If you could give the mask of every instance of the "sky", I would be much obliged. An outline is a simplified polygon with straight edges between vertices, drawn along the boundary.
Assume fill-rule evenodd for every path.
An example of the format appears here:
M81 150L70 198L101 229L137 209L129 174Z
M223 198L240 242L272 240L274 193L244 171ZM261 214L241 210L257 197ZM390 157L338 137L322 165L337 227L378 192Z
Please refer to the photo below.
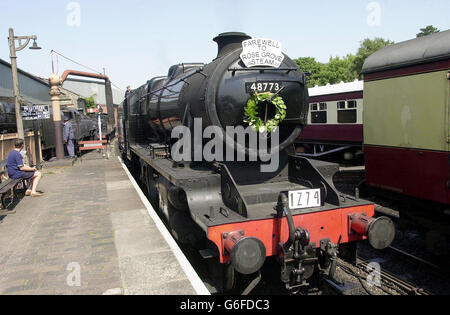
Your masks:
M446 0L315 0L191 0L187 1L135 0L81 0L77 1L55 0L18 0L14 1L0 0L0 58L9 62L8 29L12 26L16 36L27 35L37 35L37 42L43 49L38 51L26 49L18 52L18 64L21 69L41 77L48 78L52 72L52 59L55 72L60 74L68 69L90 71L82 67L50 53L52 49L99 72L105 71L115 85L124 90L128 84L135 88L143 84L150 78L166 74L171 65L184 62L209 62L217 56L217 45L211 40L220 33L231 31L245 32L253 37L271 38L281 42L285 53L292 58L305 57L315 57L318 61L327 62L330 56L344 56L350 53L356 53L361 41L366 38L380 37L398 42L414 38L421 28L431 24L443 31L450 29L450 1Z

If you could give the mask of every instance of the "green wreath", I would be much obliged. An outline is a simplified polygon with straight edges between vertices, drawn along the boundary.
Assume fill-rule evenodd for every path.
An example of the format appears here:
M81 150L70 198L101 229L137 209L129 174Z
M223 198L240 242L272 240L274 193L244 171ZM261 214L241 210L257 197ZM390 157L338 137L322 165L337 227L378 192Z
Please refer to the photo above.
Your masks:
M245 112L244 122L248 123L253 129L261 133L267 132L268 133L274 132L279 124L281 122L285 119L286 115L286 106L281 96L273 97L274 93L267 92L259 94L256 91L253 96L249 100L244 110ZM275 117L271 119L267 119L267 111L266 114L266 118L264 121L258 116L259 104L264 102L268 102L267 107L270 103L275 106Z

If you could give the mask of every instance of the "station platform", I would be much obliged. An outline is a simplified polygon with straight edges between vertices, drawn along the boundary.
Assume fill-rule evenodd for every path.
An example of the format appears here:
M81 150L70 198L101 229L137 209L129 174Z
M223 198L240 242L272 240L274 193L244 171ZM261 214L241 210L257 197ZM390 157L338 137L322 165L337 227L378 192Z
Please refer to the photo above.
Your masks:
M153 295L205 295L209 293L131 176L118 157L111 156L109 160L105 160L96 152L91 152L73 164L69 161L46 166L42 171L43 177L38 189L44 191L46 195L37 198L23 197L14 207L16 213L3 217L0 227L0 295L67 294L86 295L132 295L136 294Z

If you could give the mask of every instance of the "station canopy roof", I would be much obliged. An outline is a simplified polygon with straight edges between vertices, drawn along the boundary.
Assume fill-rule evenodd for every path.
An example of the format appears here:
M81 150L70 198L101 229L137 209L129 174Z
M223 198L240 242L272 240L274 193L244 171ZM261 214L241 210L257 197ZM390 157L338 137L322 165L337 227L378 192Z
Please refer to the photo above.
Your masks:
M395 44L386 47L369 56L364 64L362 72L364 74L399 68L437 61L450 59L450 30L445 31Z

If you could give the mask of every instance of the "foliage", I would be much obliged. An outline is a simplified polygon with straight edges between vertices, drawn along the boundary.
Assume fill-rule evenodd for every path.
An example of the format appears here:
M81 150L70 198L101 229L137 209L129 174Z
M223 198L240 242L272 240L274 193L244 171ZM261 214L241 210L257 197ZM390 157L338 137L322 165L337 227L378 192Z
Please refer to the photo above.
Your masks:
M432 25L430 25L428 26L420 29L420 33L416 34L417 38L422 37L436 33L440 32L441 31Z
M85 98L85 107L86 111L89 109L96 108L97 106L93 97L92 96L88 98Z
M356 55L350 54L344 57L330 57L328 63L321 63L310 57L302 57L294 60L300 69L305 72L310 72L311 74L308 78L307 83L309 88L316 86L316 85L321 86L328 84L337 84L342 81L345 82L351 82L357 79L363 79L360 75L365 60L372 54L382 48L395 42L381 38L376 38L374 39L365 39L361 44Z
M329 62L327 63L321 63L310 57L300 58L294 60L302 71L310 72L311 74L308 78L307 83L309 88L316 86L320 86L328 84L336 84L342 81L347 82L354 81L358 74L353 71L354 56L350 54L345 57L330 57Z
M370 39L366 39L360 43L361 45L354 59L352 71L358 75L361 80L363 76L359 76L362 70L365 61L370 55L379 50L389 45L394 44L394 41L386 40L382 38L376 38L372 40Z
M301 70L305 72L310 72L310 76L308 78L308 87L314 87L315 85L319 85L320 79L320 73L322 69L324 66L324 64L319 62L314 59L316 58L308 57L300 57L302 58L294 59L294 61Z
M244 122L248 123L254 130L263 133L265 132L270 133L276 130L277 126L286 118L286 110L287 108L283 100L280 96L275 97L270 101L269 99L275 95L273 93L267 92L262 94L255 93L249 100L245 109L245 113ZM275 106L276 111L275 117L265 122L260 118L258 116L259 104L264 102L268 102Z
M338 57L331 57L328 63L324 65L320 74L320 85L333 84L337 84L342 81L345 82L349 82L354 81L357 76L357 73L353 71L353 67L355 56L351 55L346 55L348 56L342 58Z

